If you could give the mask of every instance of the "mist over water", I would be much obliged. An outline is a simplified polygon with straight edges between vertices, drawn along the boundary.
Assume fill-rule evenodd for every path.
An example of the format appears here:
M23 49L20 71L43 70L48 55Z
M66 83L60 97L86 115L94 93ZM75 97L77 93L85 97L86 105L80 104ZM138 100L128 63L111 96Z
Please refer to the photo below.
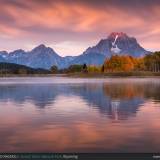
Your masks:
M25 78L0 78L0 148L1 152L160 152L160 141L159 139L160 131L160 78L141 78L90 79L54 77L38 78Z

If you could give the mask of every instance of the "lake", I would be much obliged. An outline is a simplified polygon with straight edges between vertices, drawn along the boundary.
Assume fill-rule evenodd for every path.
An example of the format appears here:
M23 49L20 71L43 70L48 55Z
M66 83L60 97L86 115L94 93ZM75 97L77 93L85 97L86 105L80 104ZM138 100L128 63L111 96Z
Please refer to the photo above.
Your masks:
M160 78L121 78L91 79L56 77L24 77L18 78L14 78L0 78L0 152L99 152L114 152L118 153L125 152L160 152Z

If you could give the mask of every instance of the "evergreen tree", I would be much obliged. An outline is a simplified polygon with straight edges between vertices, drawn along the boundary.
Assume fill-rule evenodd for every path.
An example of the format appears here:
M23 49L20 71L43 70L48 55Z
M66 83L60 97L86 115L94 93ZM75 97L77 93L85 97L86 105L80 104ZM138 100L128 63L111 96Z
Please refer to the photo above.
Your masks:
M88 71L86 63L84 63L83 66L83 72L85 73L89 72Z

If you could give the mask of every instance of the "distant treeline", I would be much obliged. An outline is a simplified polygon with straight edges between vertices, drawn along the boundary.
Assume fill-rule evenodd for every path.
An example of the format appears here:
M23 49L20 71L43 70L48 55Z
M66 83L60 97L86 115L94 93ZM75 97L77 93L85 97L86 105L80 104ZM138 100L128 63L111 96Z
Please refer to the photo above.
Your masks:
M51 70L41 69L36 69L32 68L22 65L15 64L11 63L0 63L0 75L9 74L23 74L21 75L28 74L48 74L67 73L75 73L79 72L86 73L98 73L117 72L121 72L140 71L145 71L156 72L160 72L160 52L154 52L154 53L146 55L145 57L140 58L136 58L131 56L125 55L114 55L110 58L107 58L104 63L104 64L100 66L90 65L87 66L86 64L81 65L77 64L69 66L68 68L62 69L58 69L57 66L53 66L49 69Z
M0 75L13 74L25 75L26 74L49 74L52 73L48 70L42 69L33 69L33 68L22 65L10 63L6 63L2 62L4 63L0 63Z
M58 70L56 66L52 66L53 70L51 70L52 72L67 73L83 72L90 73L110 72L121 72L140 71L147 71L156 72L160 72L160 52L154 52L154 53L146 55L145 57L140 58L136 58L131 56L125 55L114 55L110 58L107 58L104 63L104 64L100 66L90 65L87 66L86 64L80 65L72 65L70 66L66 69Z
M115 55L110 58L111 59L106 59L103 66L104 68L104 72L107 71L111 71L109 72L116 71L147 71L156 72L160 72L160 52L154 52L156 53L149 54L142 58L135 58L131 56L121 56Z

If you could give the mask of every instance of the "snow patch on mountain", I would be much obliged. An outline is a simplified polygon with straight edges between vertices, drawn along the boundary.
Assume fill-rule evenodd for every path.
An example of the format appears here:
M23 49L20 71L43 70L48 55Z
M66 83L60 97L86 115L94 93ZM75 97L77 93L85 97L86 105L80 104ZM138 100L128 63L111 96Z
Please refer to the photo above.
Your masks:
M116 45L117 38L118 40L118 35L116 35L114 41L115 42L112 42L111 52L116 53L120 53L121 49L117 47L119 46Z

